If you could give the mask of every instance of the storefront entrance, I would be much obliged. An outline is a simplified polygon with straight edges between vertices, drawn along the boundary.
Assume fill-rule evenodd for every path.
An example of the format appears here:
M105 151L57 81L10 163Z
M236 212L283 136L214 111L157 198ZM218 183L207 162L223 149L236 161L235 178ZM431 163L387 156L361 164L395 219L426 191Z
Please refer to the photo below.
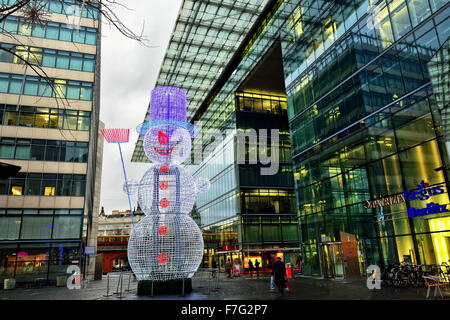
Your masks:
M344 278L344 264L341 243L335 242L333 243L322 243L320 246L322 260L323 274L325 278Z

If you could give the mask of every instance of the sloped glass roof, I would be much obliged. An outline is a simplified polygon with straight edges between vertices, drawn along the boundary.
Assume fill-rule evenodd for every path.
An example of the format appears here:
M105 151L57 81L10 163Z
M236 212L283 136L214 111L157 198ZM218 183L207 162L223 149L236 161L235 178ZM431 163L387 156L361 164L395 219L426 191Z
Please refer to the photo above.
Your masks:
M159 74L156 85L171 85L181 87L187 91L188 109L187 116L190 121L237 49L266 5L269 0L226 0L222 1L194 0L185 0L182 5ZM132 162L148 162L142 148L142 137L139 137L132 158ZM148 119L148 110L144 118Z

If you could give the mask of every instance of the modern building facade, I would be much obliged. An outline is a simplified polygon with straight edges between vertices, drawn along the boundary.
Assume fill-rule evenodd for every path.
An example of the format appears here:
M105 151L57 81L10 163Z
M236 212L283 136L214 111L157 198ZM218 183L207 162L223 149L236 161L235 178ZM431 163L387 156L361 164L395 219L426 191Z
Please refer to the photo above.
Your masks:
M98 159L97 150L99 122L100 50L100 18L98 10L90 6L84 7L80 17L74 15L78 12L70 5L75 5L75 1L45 1L45 21L30 25L21 12L17 11L3 19L0 25L0 161L20 166L21 170L16 176L0 181L0 279L15 277L17 282L26 282L38 279L53 283L58 275L65 274L68 266L73 264L81 266L83 258L82 249L82 233L83 219L92 228L92 217L98 215L99 193L95 193ZM11 0L2 0L0 4L7 6L15 2ZM24 64L24 60L40 68L36 70ZM40 77L45 73L49 78Z
M295 263L298 252L302 253L305 274L332 277L364 274L367 266L375 264L382 267L405 260L418 264L440 264L450 259L450 216L448 212L448 160L446 131L448 119L448 70L449 2L436 0L347 1L280 0L276 1L247 1L212 3L208 1L184 1L156 85L177 85L187 90L191 122L201 125L202 132L194 142L203 153L200 161L193 160L195 176L209 178L213 185L211 191L198 197L194 214L203 229L206 244L205 259L215 254L222 263L231 256L244 269L249 258L258 257L268 267L275 256L282 255L287 262ZM266 176L258 175L257 165L239 163L239 136L248 134L250 128L290 129L285 132L291 143L284 144L280 134L280 147L289 145L291 149L284 168L281 158L280 175ZM287 127L273 119L272 100L287 101ZM143 161L142 141L138 140L132 161ZM281 213L281 203L290 203L291 190L295 190L295 203ZM283 171L292 174L293 186L288 178L278 180ZM209 130L214 130L222 139L216 143ZM256 9L245 13L243 7ZM293 220L297 229L290 227Z

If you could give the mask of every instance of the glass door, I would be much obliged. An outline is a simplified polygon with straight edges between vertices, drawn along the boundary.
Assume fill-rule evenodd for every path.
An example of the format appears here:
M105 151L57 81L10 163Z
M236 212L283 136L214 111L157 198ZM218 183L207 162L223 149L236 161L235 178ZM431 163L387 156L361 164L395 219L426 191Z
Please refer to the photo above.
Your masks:
M344 261L342 252L342 248L340 243L322 243L321 246L323 272L323 276L326 278L344 277L345 270L344 269Z

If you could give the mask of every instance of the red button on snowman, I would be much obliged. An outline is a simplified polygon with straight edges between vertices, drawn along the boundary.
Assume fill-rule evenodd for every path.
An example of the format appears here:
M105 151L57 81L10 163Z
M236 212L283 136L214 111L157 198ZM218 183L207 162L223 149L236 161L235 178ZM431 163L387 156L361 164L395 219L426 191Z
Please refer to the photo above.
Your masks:
M198 268L202 259L204 246L201 231L195 222L188 216L194 205L197 193L207 191L210 186L209 180L202 178L196 179L184 168L180 164L189 157L191 150L191 140L198 132L197 128L186 121L186 93L183 89L171 86L160 86L153 89L149 111L149 121L142 123L137 129L139 134L144 138L143 145L146 155L153 163L143 176L139 183L128 182L123 189L130 194L138 192L138 203L146 215L135 227L130 237L128 248L128 260L133 271L139 280L148 280L163 281L182 278L191 278Z

